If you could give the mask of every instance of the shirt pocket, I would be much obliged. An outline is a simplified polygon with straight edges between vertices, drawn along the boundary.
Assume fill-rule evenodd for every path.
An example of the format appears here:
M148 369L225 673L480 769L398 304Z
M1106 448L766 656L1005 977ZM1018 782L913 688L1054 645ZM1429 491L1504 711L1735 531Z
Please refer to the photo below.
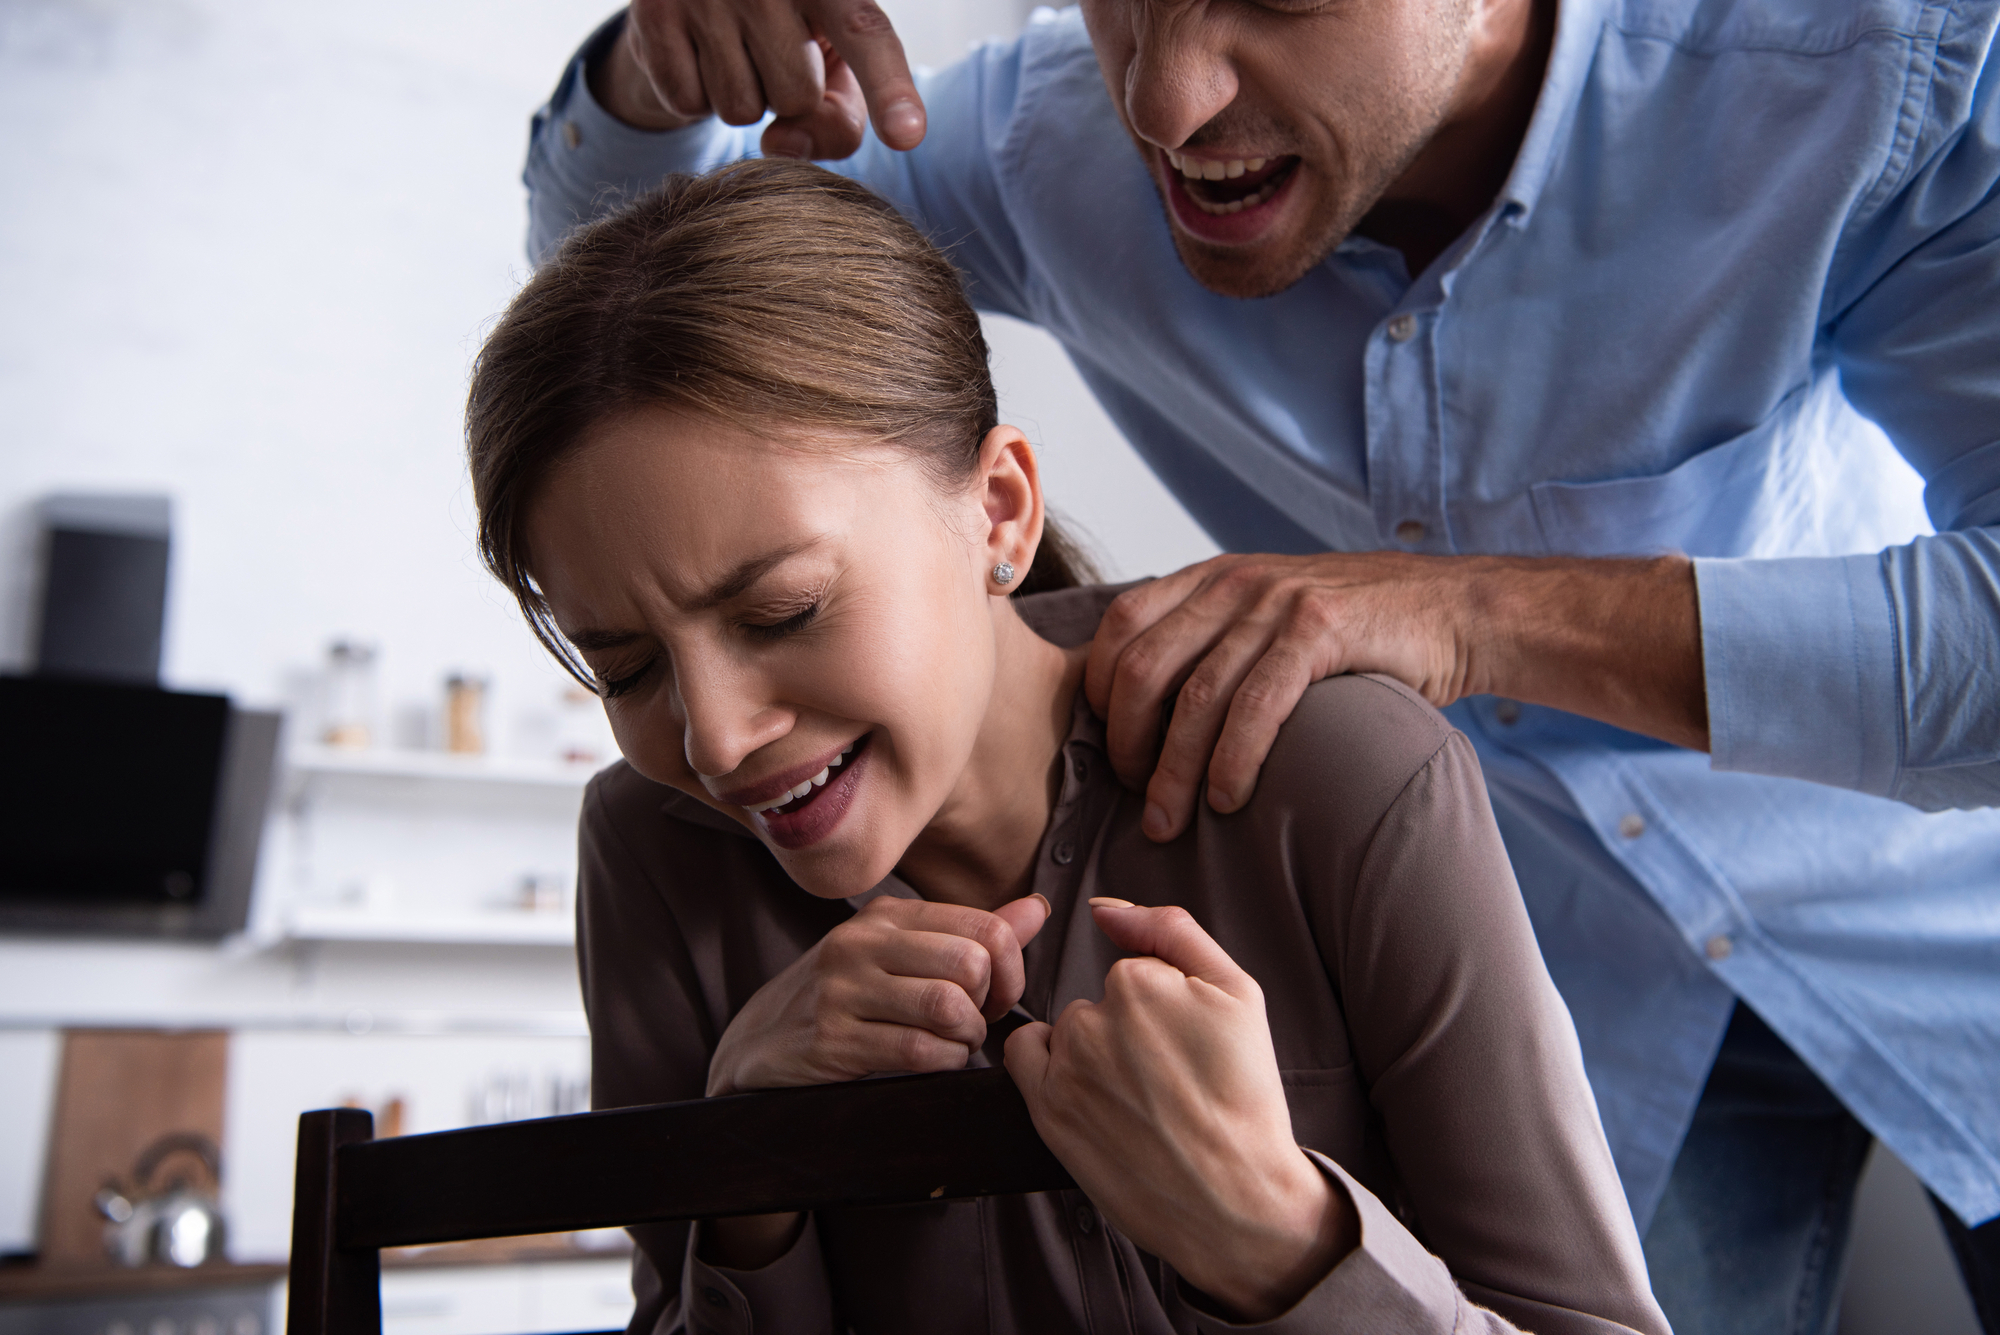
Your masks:
M1585 482L1544 482L1530 488L1529 495L1544 547L1551 555L1634 556L1676 551L1695 557L1822 556L1872 550L1906 540L1929 527L1922 509L1921 481L1877 429L1847 406L1831 376L1795 390L1758 426L1702 450L1673 468L1654 475Z

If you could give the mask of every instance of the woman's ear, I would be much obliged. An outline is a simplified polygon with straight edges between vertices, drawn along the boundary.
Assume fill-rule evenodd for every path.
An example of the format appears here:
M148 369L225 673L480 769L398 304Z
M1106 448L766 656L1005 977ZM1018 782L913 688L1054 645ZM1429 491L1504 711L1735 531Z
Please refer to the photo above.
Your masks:
M1019 429L1002 424L989 431L981 442L979 457L979 482L986 519L985 581L988 593L1003 597L1019 585L1032 563L1043 533L1044 508L1036 456L1029 441Z

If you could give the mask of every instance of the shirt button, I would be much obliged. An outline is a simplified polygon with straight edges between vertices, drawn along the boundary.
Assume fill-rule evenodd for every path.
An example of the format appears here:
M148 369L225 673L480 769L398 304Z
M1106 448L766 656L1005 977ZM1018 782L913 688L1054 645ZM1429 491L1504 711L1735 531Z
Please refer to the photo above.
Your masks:
M1088 763L1086 759L1079 757L1074 760L1073 771L1076 778L1080 781L1087 779L1089 771Z
M1399 343L1406 342L1414 336L1417 326L1416 318L1409 314L1400 314L1389 320L1386 327L1386 333L1391 341Z
M1720 962L1729 958L1733 952L1733 942L1728 935L1719 934L1709 938L1705 944L1705 953L1711 961Z
M1396 526L1395 535L1398 540L1404 543L1413 545L1423 540L1426 532L1425 524L1414 519L1403 521Z
M1051 856L1058 865L1069 865L1074 859L1074 848L1072 843L1066 839L1057 843L1052 849Z
M1520 717L1521 711L1520 705L1513 700L1502 699L1495 705L1495 717L1498 722L1504 725L1511 726L1517 723Z
M1075 1220L1078 1231L1085 1236L1090 1236L1094 1231L1096 1221L1092 1207L1085 1205L1078 1205L1075 1210Z
M710 1286L702 1290L704 1300L713 1306L721 1307L727 1305L727 1299L720 1289Z
M1639 837L1645 832L1647 827L1646 822L1642 816L1636 813L1628 813L1621 818L1618 825L1618 833L1626 839L1635 839Z
M566 146L571 150L577 149L581 142L581 130L573 120L563 122L562 135Z

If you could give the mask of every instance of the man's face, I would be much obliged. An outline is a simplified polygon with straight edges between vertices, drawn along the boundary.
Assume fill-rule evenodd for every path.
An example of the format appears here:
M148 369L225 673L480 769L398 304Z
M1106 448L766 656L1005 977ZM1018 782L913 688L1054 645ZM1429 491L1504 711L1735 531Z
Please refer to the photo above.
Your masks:
M1274 294L1297 282L1339 244L1415 158L1447 115L1473 38L1474 0L1085 0L1083 12L1112 101L1144 156L1165 204L1178 252L1195 279L1219 294L1247 298Z

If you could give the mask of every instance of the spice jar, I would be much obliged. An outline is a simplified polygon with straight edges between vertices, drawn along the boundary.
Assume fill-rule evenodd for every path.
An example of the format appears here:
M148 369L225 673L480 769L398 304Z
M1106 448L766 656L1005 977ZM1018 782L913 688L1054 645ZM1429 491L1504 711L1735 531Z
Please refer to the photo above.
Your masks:
M483 720L487 684L484 679L464 674L454 673L446 679L445 748L450 752L463 754L481 754L486 750Z
M367 748L371 743L375 696L375 672L376 650L371 645L349 640L337 640L329 646L325 681L323 742L331 746L354 749Z

